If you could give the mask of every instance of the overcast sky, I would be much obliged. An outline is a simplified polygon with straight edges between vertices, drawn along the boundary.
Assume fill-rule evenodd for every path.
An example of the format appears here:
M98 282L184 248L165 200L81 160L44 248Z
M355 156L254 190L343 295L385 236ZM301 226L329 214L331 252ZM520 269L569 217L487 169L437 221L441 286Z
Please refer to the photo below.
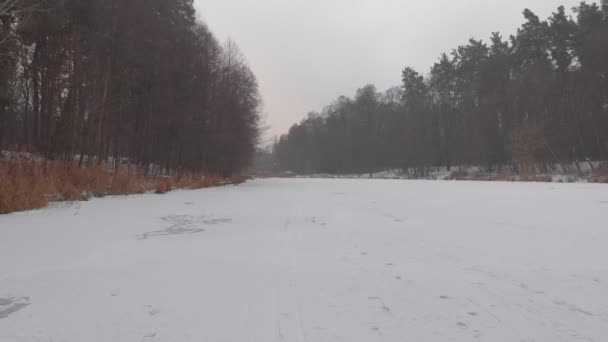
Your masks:
M579 0L334 0L195 0L199 17L205 21L220 40L233 39L242 49L258 79L264 102L266 121L271 127L268 136L283 134L310 111L319 110L341 95L353 96L357 88L369 83L375 84L381 91L399 84L401 71L405 66L411 66L426 75L440 53L450 51L457 46L465 43L471 37L487 39L493 31L500 31L505 36L512 35L523 22L522 10L527 7L545 19L561 4L571 9Z

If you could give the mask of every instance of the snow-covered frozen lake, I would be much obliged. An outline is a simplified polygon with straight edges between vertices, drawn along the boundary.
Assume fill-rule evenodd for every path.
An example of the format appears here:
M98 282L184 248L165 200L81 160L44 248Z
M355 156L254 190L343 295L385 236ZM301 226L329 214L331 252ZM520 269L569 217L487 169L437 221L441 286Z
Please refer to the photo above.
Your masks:
M298 180L256 180L240 186L127 197L113 197L0 217L0 341L107 342L147 341L269 342L470 341L608 341L608 189L607 185L444 182L385 180Z

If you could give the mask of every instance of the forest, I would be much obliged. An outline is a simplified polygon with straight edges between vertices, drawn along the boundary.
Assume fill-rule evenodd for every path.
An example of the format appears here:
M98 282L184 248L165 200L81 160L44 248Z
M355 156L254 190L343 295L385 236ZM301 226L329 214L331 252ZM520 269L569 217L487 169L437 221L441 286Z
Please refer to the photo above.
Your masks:
M25 152L41 156L47 160L64 161L74 165L84 166L103 162L117 168L126 164L146 174L152 167L164 173L174 170L231 176L250 164L258 142L261 102L256 78L235 42L220 43L205 24L198 20L191 0L0 0L0 150Z
M367 85L358 90L353 98L341 96L320 112L313 112L277 140L273 150L280 170L301 173L362 174L391 169L414 170L416 174L425 174L432 168L477 165L492 169L507 167L523 168L530 165L545 164L562 164L608 160L608 0L602 0L601 4L583 2L570 12L561 6L545 21L527 8L523 13L525 22L513 35L506 39L498 32L492 33L489 41L470 39L468 43L440 56L426 75L406 66L402 73L402 84L381 93L372 85Z

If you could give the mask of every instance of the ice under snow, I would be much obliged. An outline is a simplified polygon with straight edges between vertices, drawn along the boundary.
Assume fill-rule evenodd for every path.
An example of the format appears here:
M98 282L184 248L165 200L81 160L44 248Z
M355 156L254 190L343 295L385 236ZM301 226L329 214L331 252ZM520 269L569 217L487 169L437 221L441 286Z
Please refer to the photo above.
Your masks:
M83 203L53 205L48 209L0 216L0 341L107 342L184 342L258 342L478 341L507 342L556 341L608 341L608 186L587 184L547 184L382 180L273 179L252 181L240 186L152 195L102 198Z

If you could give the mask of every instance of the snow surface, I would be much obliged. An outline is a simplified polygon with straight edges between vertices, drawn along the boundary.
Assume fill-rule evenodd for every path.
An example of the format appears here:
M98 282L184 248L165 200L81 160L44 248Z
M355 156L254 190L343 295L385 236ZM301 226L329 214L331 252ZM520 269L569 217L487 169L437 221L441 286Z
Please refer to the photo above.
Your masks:
M177 341L217 342L328 341L362 342L373 341L608 341L608 187L602 185L374 180L271 179L248 182L242 186L125 197L112 197L0 217L0 341L72 341L76 342Z

